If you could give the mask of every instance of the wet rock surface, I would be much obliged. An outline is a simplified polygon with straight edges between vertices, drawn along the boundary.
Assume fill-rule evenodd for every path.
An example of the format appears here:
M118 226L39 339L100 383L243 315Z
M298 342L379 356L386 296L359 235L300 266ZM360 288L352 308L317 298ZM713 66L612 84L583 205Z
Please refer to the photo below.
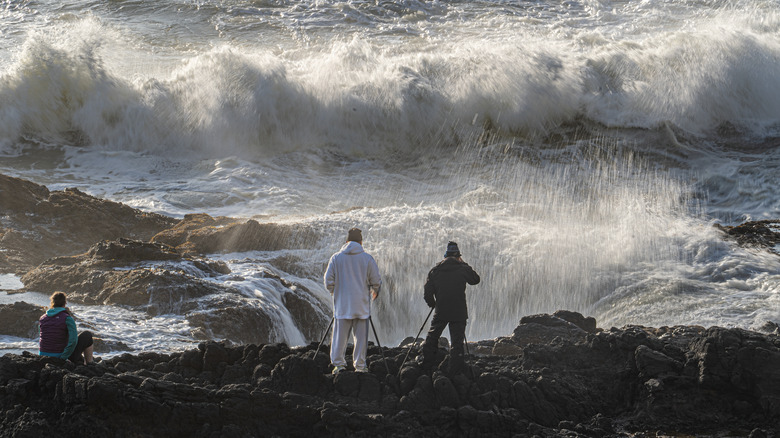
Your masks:
M292 225L272 223L260 223L252 219L247 220L225 217L212 217L206 214L189 214L174 226L155 235L151 240L155 242L163 243L174 247L183 254L206 254L227 252L262 251L271 251L285 249L308 247L319 237L314 231L302 225Z
M407 348L386 348L384 354L390 369L388 374L378 346L369 347L369 373L346 371L332 376L326 345L314 359L316 344L293 348L280 344L252 344L233 346L208 341L191 350L170 354L145 353L121 355L86 367L29 354L0 356L0 436L81 435L86 427L92 436L379 436L402 437L437 436L576 436L591 437L677 435L780 436L780 340L776 335L726 328L672 327L654 328L631 326L618 329L585 331L573 324L564 328L575 334L548 342L514 343L520 354L505 355L482 354L469 357L466 374L449 375L445 349L439 350L443 362L435 371L426 373L411 359L398 372ZM561 327L537 324L553 315L538 315L517 327L535 324L559 334ZM512 337L504 337L500 343L512 343Z
M45 293L60 291L66 292L70 301L76 303L121 305L142 308L152 314L174 312L189 300L211 294L225 292L228 288L205 280L230 272L226 265L206 260L185 259L175 249L159 244L123 239L114 241L102 241L92 246L86 253L75 256L52 258L26 273L21 279L27 289ZM153 262L177 262L167 264Z
M187 215L181 220L155 214L148 214L118 203L102 200L73 189L56 192L22 179L0 175L0 273L15 273L20 275L25 290L47 293L64 291L72 303L91 305L114 305L127 307L154 315L171 313L185 315L196 339L228 339L243 343L275 342L286 338L277 329L279 314L274 315L273 306L283 306L306 341L319 337L328 315L327 303L303 285L288 281L266 269L261 269L259 276L272 278L272 284L281 296L281 302L261 306L257 300L215 279L231 273L225 262L208 259L209 254L258 250L262 251L307 247L320 236L314 231L302 225L286 225L202 214ZM284 267L295 268L296 260L282 260ZM208 308L207 303L217 303L218 307Z
M780 255L780 250L777 245L780 245L780 220L762 220L746 222L737 226L723 226L719 224L714 225L716 228L722 231L727 239L737 242L740 246L760 248L767 250L775 254Z
M156 242L170 246L182 255L249 251L254 250L264 251L308 247L320 237L316 231L303 225L268 223L229 217L212 217L206 214L188 214L181 220L158 214L146 213L123 204L97 198L73 188L55 191L29 181L0 174L0 273L23 273L50 258L80 254L99 241L125 239Z
M194 330L193 336L200 340L227 339L240 343L260 343L277 341L284 338L282 333L277 332L273 314L255 298L246 296L239 290L211 280L231 273L226 263L193 256L185 256L172 247L161 243L120 239L113 241L103 241L94 245L84 254L49 259L23 276L21 280L27 289L48 293L59 291L67 292L70 302L91 305L102 304L122 306L144 311L151 315L174 313L184 315ZM259 276L273 279L283 291L282 302L306 340L312 340L319 336L325 321L326 307L304 286L287 281L269 272L260 272Z

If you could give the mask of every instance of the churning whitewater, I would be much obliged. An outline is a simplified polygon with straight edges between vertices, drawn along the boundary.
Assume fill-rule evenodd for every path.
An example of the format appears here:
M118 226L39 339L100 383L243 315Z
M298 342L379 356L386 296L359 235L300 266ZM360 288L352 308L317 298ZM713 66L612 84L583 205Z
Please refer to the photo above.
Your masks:
M301 249L209 255L228 264L232 274L210 280L229 284L266 312L276 328L272 340L297 345L309 343L281 304L280 291L259 270L305 286L329 309L330 297L321 282L325 265L353 225L363 229L366 249L377 259L386 287L372 310L381 342L390 346L415 333L429 311L421 296L427 271L442 258L448 239L457 241L465 259L484 279L468 292L468 341L507 335L524 315L567 309L596 317L600 326L693 324L751 328L780 319L780 258L725 242L712 225L780 217L776 178L780 163L780 4L761 0L664 2L580 1L209 1L168 0L128 2L12 2L0 7L4 31L0 41L0 173L34 181L56 191L72 186L92 195L179 218L191 212L306 225L319 231ZM183 315L150 315L114 306L74 305L75 312L105 337L141 350L170 351L188 348L196 341ZM32 291L0 297L1 304L20 300L46 305L46 296ZM0 337L5 352L36 348L35 340ZM1 289L20 289L18 276L0 275Z

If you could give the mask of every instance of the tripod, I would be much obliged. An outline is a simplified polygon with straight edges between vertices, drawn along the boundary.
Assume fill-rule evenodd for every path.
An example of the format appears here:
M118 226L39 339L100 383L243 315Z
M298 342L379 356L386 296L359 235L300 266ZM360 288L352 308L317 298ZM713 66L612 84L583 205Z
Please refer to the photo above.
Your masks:
M383 348L378 338L377 331L370 315L368 319L372 329L378 346L379 346L386 369L389 374L389 367L385 357ZM332 318L315 352L314 359L315 361L320 348L328 334L335 321L335 317Z

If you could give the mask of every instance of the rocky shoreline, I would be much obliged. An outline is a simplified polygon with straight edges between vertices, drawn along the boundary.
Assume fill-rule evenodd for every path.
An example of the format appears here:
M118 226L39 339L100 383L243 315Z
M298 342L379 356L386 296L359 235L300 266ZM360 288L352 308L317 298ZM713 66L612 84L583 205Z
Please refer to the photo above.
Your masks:
M0 356L0 436L179 436L183 437L292 436L376 437L481 436L521 437L716 436L780 437L780 330L776 323L767 323L762 332L700 326L598 328L596 320L568 311L523 317L511 335L469 344L468 371L465 375L447 375L447 345L439 349L442 368L427 374L411 359L399 370L412 340L382 351L375 345L369 349L369 373L346 372L332 376L326 345L315 358L316 342L327 325L328 306L302 284L283 279L269 269L258 272L281 292L283 306L310 345L291 348L275 341L273 323L262 308L249 306L245 296L210 278L232 275L226 263L209 258L209 254L301 248L322 236L311 227L193 214L180 220L144 212L69 189L57 193L25 180L0 175L0 272L20 275L25 289L48 293L62 289L76 305L110 304L155 315L173 312L184 316L193 329L192 338L204 341L195 349L172 354L126 353L85 367L29 353ZM780 221L762 221L720 228L725 239L778 254ZM44 309L28 303L0 305L0 334L33 339L35 322ZM96 332L96 351L130 351L131 347L107 344ZM296 259L278 261L294 272Z
M28 437L54 434L68 436L270 437L274 436L369 437L479 436L526 437L725 436L780 437L780 338L777 332L765 334L745 330L688 326L653 328L631 326L620 329L600 330L572 311L524 318L511 336L471 344L467 373L453 376L446 373L447 349L440 348L441 368L426 374L412 359L398 372L408 348L369 348L369 373L344 372L332 376L327 353L315 355L316 344L293 348L280 344L230 346L214 342L201 343L196 349L173 354L125 354L85 367L29 353L0 356L0 436Z
M235 289L210 279L231 274L226 264L209 258L210 254L249 251L269 251L304 247L304 242L317 238L317 232L302 225L260 223L255 220L192 214L180 220L156 214L148 214L121 204L96 198L74 189L50 192L47 188L21 179L0 175L0 273L12 273L21 277L24 289L48 294L58 291L66 292L71 303L89 305L117 305L155 315L170 313L184 315L192 328L191 337L197 340L229 339L239 343L279 342L279 335L266 308L252 304L251 300ZM304 338L309 341L319 338L329 319L328 304L302 284L285 280L271 270L260 268L258 275L268 279L280 293L282 304ZM38 318L27 317L23 322L25 331L32 328ZM297 260L283 260L285 268L295 271ZM0 325L0 334L14 335ZM3 312L7 305L0 305L0 322Z

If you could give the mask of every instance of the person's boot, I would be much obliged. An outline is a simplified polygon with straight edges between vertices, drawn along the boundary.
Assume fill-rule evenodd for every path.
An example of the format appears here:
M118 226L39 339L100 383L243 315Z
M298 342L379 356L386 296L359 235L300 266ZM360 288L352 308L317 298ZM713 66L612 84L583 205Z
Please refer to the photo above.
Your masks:
M427 338L423 345L422 360L421 367L423 371L427 373L431 372L434 368L436 364L437 342L432 342Z
M449 371L452 376L460 374L464 374L466 369L464 359L462 354L458 354L455 352L451 352L449 363Z

